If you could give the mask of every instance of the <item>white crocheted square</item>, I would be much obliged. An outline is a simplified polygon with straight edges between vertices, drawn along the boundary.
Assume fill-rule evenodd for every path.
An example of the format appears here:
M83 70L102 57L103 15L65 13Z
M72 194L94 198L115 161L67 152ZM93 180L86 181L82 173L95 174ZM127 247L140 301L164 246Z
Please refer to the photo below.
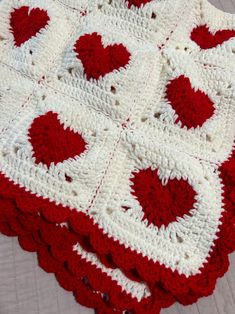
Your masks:
M127 131L122 135L122 140L117 148L99 193L94 200L89 212L104 234L133 251L138 253L179 273L188 276L200 273L200 269L210 255L219 226L222 210L222 187L217 169L217 167L181 152L172 150L167 144L163 146L160 138L150 137L146 140L145 133ZM169 205L166 199L161 200L161 195L155 187L159 180L163 194L168 192L172 199L178 197L174 193L174 189L182 182L185 189L180 192L185 197L175 203L178 209L184 206L183 202L189 192L188 187L192 188L195 193L194 202L185 214L175 216L169 223L166 218L168 209L173 214L173 204ZM154 208L147 210L152 198L155 199ZM141 174L147 170L144 182ZM169 181L174 181L174 185L168 188ZM154 219L162 216L162 221ZM165 211L160 213L163 206Z
M8 128L4 135L4 141L2 144L2 153L1 168L4 173L17 183L34 193L79 210L86 210L93 198L105 172L112 154L114 148L120 136L120 129L112 121L101 114L86 106L81 102L76 101L71 98L63 97L43 88L30 97L25 107L21 108L21 111ZM85 146L81 153L66 157L59 162L55 157L59 154L53 151L53 141L62 142L63 130L71 131L73 136L79 136L78 140L84 141ZM45 147L51 149L55 160L48 164L46 160L40 159L41 154L45 154ZM39 128L36 132L37 138L32 138L30 131L35 121L40 121ZM49 148L47 142L52 144ZM49 112L49 119L46 118ZM44 143L42 146L41 137ZM53 133L55 128L57 133ZM60 146L56 148L60 151ZM47 119L48 123L43 119Z
M147 134L151 134L165 143L177 149L210 161L224 161L230 152L233 141L234 132L233 128L235 113L235 87L233 75L230 71L208 65L194 60L191 55L185 54L173 48L165 49L161 58L162 62L161 80L157 80L150 101L143 106L138 108L130 118L131 124L134 129L140 129Z
M212 36L218 36L220 31L229 30L234 31L235 27L235 22L234 15L219 10L215 7L207 0L193 0L195 1L190 1L191 9L187 19L182 19L167 45L176 49L186 56L190 54L194 59L212 66L216 66L224 68L231 69L231 64L234 64L235 60L235 40L234 35L221 42L220 39L217 44L211 45L209 50L206 46L208 46ZM203 27L196 40L193 34L198 27ZM204 41L204 45L200 45L200 39Z
M53 1L37 0L26 0L24 1L10 0L0 2L0 55L1 61L21 72L25 73L38 79L42 78L50 68L58 57L61 51L64 47L72 31L72 26L70 21L66 19L63 11L61 7ZM27 34L30 28L33 23L30 19L36 19L40 15L44 16L38 23L38 28L33 30L27 37L18 39L19 34Z
M188 13L190 9L190 1L184 0L175 1L169 0L159 0L145 1L139 6L135 5L136 1L128 0L118 0L112 1L106 0L100 9L106 15L110 17L114 20L121 21L122 28L134 36L152 43L159 47L164 44L169 38L186 13Z
M81 27L77 27L77 31L73 35L67 48L62 52L61 57L50 74L46 78L48 85L60 91L77 99L83 99L93 107L119 122L124 122L130 115L137 105L142 107L147 99L153 83L158 79L160 72L159 54L157 50L153 45L138 39L128 33L128 30L122 29L123 20L117 20L106 16L98 11L94 14L90 14L84 21ZM129 55L129 61L117 64L115 69L106 73L96 77L96 73L90 73L89 65L84 65L85 62L94 62L96 58L100 57L100 63L105 65L108 60L104 60L99 56L93 55L94 53L83 58L76 50L76 45L85 36L88 40L94 40L97 45L102 46L101 50L105 53L107 49L110 49L109 56L103 56L103 58L114 58L114 63L118 61L115 57L115 48L121 54ZM87 49L89 52L89 41L88 43Z

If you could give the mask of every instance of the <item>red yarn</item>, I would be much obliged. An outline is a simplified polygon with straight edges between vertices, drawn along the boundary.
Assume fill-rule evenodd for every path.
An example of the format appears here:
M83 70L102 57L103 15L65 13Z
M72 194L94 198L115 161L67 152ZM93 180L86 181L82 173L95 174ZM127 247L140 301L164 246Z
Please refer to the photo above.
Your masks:
M113 71L113 70L117 70L121 67L125 67L128 63L130 59L130 54L126 48L121 44L116 44L103 47L101 34L93 33L91 34L86 34L80 37L77 41L74 47L74 50L77 54L77 58L80 59L83 65L86 76L88 80L92 79L98 79Z
M186 214L189 214L189 210L193 208L195 200L196 193L187 181L174 179L168 181L167 185L163 185L158 175L157 170L152 170L149 168L135 173L133 178L131 179L134 184L132 188L133 189L132 193L138 200L144 212L144 216L143 219L147 219L149 224L153 223L159 228L163 225L167 226L170 222L176 221L177 217L182 217Z
M58 119L58 115L50 111L45 114L35 118L28 132L29 136L29 140L32 146L33 150L33 155L37 164L41 162L45 164L49 167L51 163L56 164L65 160L69 158L73 158L76 156L78 156L85 151L85 147L86 143L80 134L76 133L63 125Z
M128 6L129 8L133 5L139 8L143 5L144 5L152 1L153 0L126 0L127 3L128 1Z
M11 12L10 21L10 26L14 37L15 45L19 47L20 46L34 36L43 28L47 25L50 19L46 11L38 8L32 8L32 9L27 6L22 6L22 7Z
M163 307L168 306L174 301L173 295L177 300L183 304L190 304L197 301L197 299L203 296L207 296L213 292L217 278L222 276L228 270L228 254L235 250L235 205L233 195L235 188L235 152L233 156L221 166L220 170L221 174L221 178L224 184L224 211L221 219L222 224L215 240L213 249L207 261L203 266L200 273L194 276L187 277L160 264L149 259L112 239L99 228L90 217L83 213L80 213L67 208L67 222L70 227L81 236L84 235L90 238L89 242L99 255L103 258L112 256L112 260L115 265L123 270L126 275L132 277L134 270L138 277L147 282L152 287L161 287L160 291L166 292L159 296L159 306ZM44 209L44 213L52 210L57 209L59 214L61 206L25 191L24 188L14 184L2 175L0 175L0 194L3 199L10 199L21 206L16 208L26 215L29 213L36 213ZM6 234L13 235L24 232L16 222L12 224L15 230L10 229L9 223L13 220L11 210L4 211L4 208L11 208L8 202L7 206L0 205L1 215L0 224L1 232L4 232L3 224L5 223ZM47 241L60 245L63 237L59 237L56 233L50 231L48 227L44 228L41 225L40 229ZM68 258L67 253L62 251L53 249L53 253L58 259ZM28 223L28 227L23 229L31 230L38 224L33 222L29 219L17 221ZM67 238L63 243L71 243ZM19 202L18 199L24 199L26 202ZM54 214L54 218L50 217L56 222L56 214ZM45 237L45 229L48 231ZM37 214L37 219L41 218ZM34 247L30 243L29 247ZM143 312L136 311L138 314ZM102 306L98 308L102 310Z
M62 287L69 291L74 291L78 302L83 305L96 308L102 312L99 313L122 313L123 310L130 310L137 314L159 313L159 302L158 298L147 297L139 302L128 294L107 275L91 263L85 260L73 250L73 245L77 243L77 235L72 231L64 227L46 222L41 216L37 215L37 211L33 214L23 213L16 207L14 201L1 196L0 199L1 204L0 209L0 221L5 227L1 231L7 230L7 236L18 236L20 245L24 249L31 252L37 251L38 255L39 264L46 272L55 273L57 279ZM106 294L108 298L104 299L103 294ZM8 213L10 208L10 216Z
M105 235L98 227L94 228L90 218L86 215L86 223L84 214L80 213L79 215L82 216L83 230L86 226L86 234L90 232L91 243L102 256L111 254L114 262L118 267L122 269L127 276L135 269L140 277L148 283L161 282L162 288L175 296L177 300L183 304L190 304L197 301L198 298L210 295L214 290L216 279L222 276L227 271L229 263L228 260L228 254L235 250L235 202L231 203L231 198L228 206L227 198L235 189L235 152L232 157L221 166L221 177L224 183L225 199L225 210L221 220L223 223L217 235L218 239L215 241L215 245L207 262L201 269L201 273L197 275L187 278L183 275L179 275L177 272L173 272L168 268L152 261L138 253L134 252ZM82 229L77 229L76 225L72 223L73 217L70 220L74 229L80 231Z
M186 126L188 128L195 128L198 126L202 126L205 121L210 118L213 114L215 109L212 101L204 92L200 90L196 90L192 88L189 78L182 75L168 82L166 91L166 95L171 105L176 112L178 116L176 123L180 121L182 123L182 127Z
M49 272L54 272L61 285L66 289L74 292L79 303L97 309L99 314L121 314L123 310L129 309L136 314L159 313L159 308L168 306L177 300L183 304L194 303L198 298L212 293L217 278L223 275L228 269L228 254L235 250L235 152L232 157L221 166L221 178L224 184L224 211L221 220L222 224L207 262L202 267L199 274L188 278L134 251L105 234L89 216L32 194L0 174L0 231L9 236L18 236L21 246L30 251L37 251L41 268ZM159 226L168 224L192 208L195 193L186 181L170 180L167 186L162 186L156 173L148 169L140 172L133 178L134 192L145 212L145 218ZM57 114L50 112L35 119L29 130L29 135L36 163L42 162L49 167L51 163L57 163L81 154L85 149L85 142L81 136L60 124ZM82 63L87 79L97 79L116 69L126 66L130 59L130 54L122 44L116 44L103 47L101 35L94 33L81 36L73 48ZM178 115L177 121L188 128L200 126L214 114L213 103L205 93L199 90L195 91L190 84L190 80L182 75L176 79L170 81L167 87L167 98ZM72 245L79 241L84 248L99 255L102 262L112 268L119 267L132 280L147 282L154 297L147 298L141 302L134 300L109 278L93 265L86 262L72 250ZM20 46L46 26L49 20L47 12L38 8L29 11L29 7L22 7L11 12L10 23L16 46ZM191 37L203 50L215 47L235 36L235 30L220 30L212 35L207 25L202 25L192 30ZM128 8L132 5L138 7L152 0L128 0ZM65 221L69 229L55 225ZM183 202L183 206L177 207L177 202ZM159 206L159 212L156 211L155 201ZM108 294L108 301L104 299L104 294ZM182 193L187 189L187 194Z
M235 30L218 30L218 31L214 33L210 32L209 27L206 25L202 25L194 28L191 33L191 39L199 45L201 49L208 49L213 48L224 43L226 41L233 37L235 37Z

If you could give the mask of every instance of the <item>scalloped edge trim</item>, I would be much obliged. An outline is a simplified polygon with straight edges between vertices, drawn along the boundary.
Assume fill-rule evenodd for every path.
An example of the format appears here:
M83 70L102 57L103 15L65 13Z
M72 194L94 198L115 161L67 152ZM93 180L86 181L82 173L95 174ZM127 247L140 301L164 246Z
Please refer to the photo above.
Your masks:
M73 245L78 242L78 235L65 227L57 226L46 221L36 213L21 213L15 204L13 200L3 198L1 203L0 214L0 232L8 236L18 236L18 240L21 247L25 250L31 252L37 252L40 267L49 273L54 273L59 283L65 290L73 292L78 303L88 307L94 308L101 314L121 313L126 310L138 314L146 314L152 311L157 314L160 310L158 298L159 292L163 296L163 292L155 290L156 297L151 296L146 298L139 302L122 289L118 284L94 265L83 258L73 250ZM166 302L166 306L172 305L173 300L167 296ZM83 283L82 278L88 278L88 285ZM108 295L108 303L102 298ZM6 206L4 211L4 202Z
M89 216L84 213L75 211L61 205L57 205L47 199L43 199L27 192L21 187L12 183L2 174L0 174L0 182L4 188L1 196L13 198L16 202L19 209L25 213L35 213L35 207L46 220L56 223L67 222L70 227L81 237L80 242L84 244L84 238L89 239L91 246L100 257L104 265L110 267L119 267L127 277L137 281L142 280L146 281L150 287L161 287L160 291L167 291L171 296L184 305L195 303L201 297L207 296L213 293L217 279L223 276L228 269L229 265L228 255L235 250L235 220L234 201L229 200L229 195L234 186L229 184L228 173L230 165L235 167L235 150L232 155L221 167L220 171L221 177L221 181L225 182L223 195L225 209L221 218L222 225L217 234L218 238L215 242L211 255L206 264L200 269L201 273L188 278L184 275L180 275L176 272L145 257L140 253L135 252L104 234L97 224ZM166 307L165 300L159 300L161 307ZM108 262L110 256L112 257L113 265ZM133 269L137 277L133 278ZM175 301L171 300L171 304Z

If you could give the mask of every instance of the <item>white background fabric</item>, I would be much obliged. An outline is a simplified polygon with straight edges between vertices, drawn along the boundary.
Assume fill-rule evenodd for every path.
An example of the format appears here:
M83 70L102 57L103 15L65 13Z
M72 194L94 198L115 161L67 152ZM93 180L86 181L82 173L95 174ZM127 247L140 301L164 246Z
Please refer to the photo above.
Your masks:
M37 266L37 259L35 254L25 252L20 248L16 239L7 237L0 235L0 314L93 314L94 311L83 307L76 303L72 294L67 292L60 288L54 276L46 273ZM235 314L235 253L230 257L231 263L230 271L223 278L218 281L217 287L213 295L207 298L203 298L196 304L186 307L175 305L169 309L162 311L162 314ZM235 13L235 0L209 0L219 8L229 12Z

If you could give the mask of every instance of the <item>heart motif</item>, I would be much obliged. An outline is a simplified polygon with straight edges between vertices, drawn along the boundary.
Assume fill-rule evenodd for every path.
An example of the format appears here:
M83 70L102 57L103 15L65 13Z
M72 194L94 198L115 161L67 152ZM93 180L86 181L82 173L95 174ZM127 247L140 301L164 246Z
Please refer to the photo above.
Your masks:
M69 158L73 158L79 155L85 151L85 147L86 143L80 134L76 133L68 128L66 128L59 122L57 114L50 111L45 114L35 118L32 124L29 129L28 136L29 134L29 140L33 148L33 155L37 164L40 163L46 164L49 167L51 163L56 164L65 160Z
M210 118L213 114L215 109L212 101L204 92L200 90L196 90L192 88L189 78L182 75L170 81L167 86L166 93L167 98L176 112L178 116L175 123L181 122L183 128L185 126L188 128L195 128L199 125L201 127L206 120Z
M128 0L126 1L128 4L128 8L129 8L133 5L139 8L142 6L140 5L144 5L152 1L153 0Z
M214 33L210 32L209 27L206 25L202 25L193 29L191 33L191 39L199 45L201 49L210 49L222 44L226 41L233 37L235 37L235 30L218 30L218 31Z
M17 9L16 9L11 13L10 20L10 24L11 30L13 34L15 43L16 46L19 47L24 43L34 36L43 28L47 25L50 19L49 18L47 12L41 9L37 8L30 9L28 6L22 6L21 8Z
M83 65L86 76L88 80L92 79L98 79L113 71L118 69L127 65L130 59L130 54L126 48L121 44L117 44L111 45L104 47L102 43L102 36L96 33L86 34L80 37L77 41L74 47L74 50L77 54L77 58L80 59Z
M190 211L194 207L196 193L188 182L182 179L179 180L175 179L169 180L167 184L163 185L158 175L157 170L153 170L149 168L135 173L133 178L130 180L133 182L132 193L140 204L144 213L143 219L147 219L149 225L152 223L159 228L163 225L166 226L172 222L177 220L177 217L182 217Z

